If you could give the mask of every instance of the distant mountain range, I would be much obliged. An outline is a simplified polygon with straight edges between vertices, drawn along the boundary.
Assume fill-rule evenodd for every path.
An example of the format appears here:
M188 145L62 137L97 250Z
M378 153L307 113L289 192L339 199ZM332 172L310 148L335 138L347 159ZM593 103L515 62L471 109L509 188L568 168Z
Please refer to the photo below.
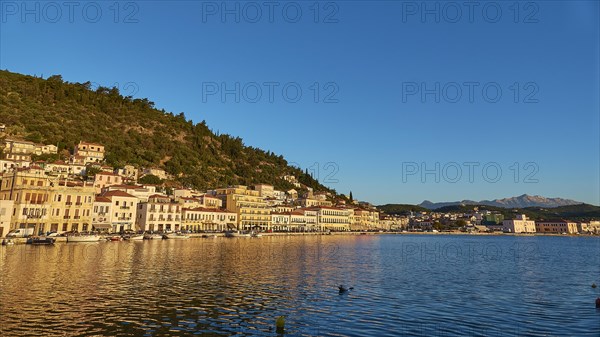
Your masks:
M432 210L447 206L466 205L485 205L506 208L515 208L538 207L553 208L562 206L577 205L583 203L574 200L558 198L548 198L540 196L532 196L525 194L515 197L499 199L475 201L471 200L466 200L450 202L440 202L436 203L426 200L417 206Z

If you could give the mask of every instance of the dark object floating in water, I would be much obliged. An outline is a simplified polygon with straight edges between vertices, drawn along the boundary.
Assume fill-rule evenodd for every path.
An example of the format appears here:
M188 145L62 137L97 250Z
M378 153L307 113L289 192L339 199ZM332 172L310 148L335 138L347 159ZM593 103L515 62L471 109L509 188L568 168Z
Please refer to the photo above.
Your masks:
M341 294L350 291L348 290L353 290L354 288L352 287L346 288L342 285L338 286L339 289L339 293Z
M279 333L284 333L285 329L285 316L279 316L276 320L276 332Z
M600 308L600 297L598 297L595 302L595 304L596 308Z
M52 245L54 244L56 239L47 237L31 237L33 238L28 238L26 242L27 244L40 245Z
M592 285L592 288L596 288L597 286L594 282Z

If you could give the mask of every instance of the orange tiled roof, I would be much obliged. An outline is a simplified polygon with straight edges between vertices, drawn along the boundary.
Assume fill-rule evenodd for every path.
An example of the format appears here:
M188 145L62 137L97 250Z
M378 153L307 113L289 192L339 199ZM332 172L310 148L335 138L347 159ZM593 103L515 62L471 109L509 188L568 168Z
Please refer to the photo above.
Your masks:
M97 195L95 198L95 202L110 202L112 201L108 198L100 195Z
M114 190L112 191L108 191L104 192L99 196L110 197L114 196L121 197L127 197L136 198L136 197L130 194L123 191L118 190Z
M113 185L109 187L114 188L118 188L133 189L137 189L144 188L143 186L133 185L128 185L122 184L120 185Z
M220 209L216 209L200 207L195 207L197 208L183 208L183 210L193 211L208 212L227 213L236 214L235 212L231 212L226 210Z
M98 143L94 143L90 142L80 141L79 145L92 145L104 147L104 145Z

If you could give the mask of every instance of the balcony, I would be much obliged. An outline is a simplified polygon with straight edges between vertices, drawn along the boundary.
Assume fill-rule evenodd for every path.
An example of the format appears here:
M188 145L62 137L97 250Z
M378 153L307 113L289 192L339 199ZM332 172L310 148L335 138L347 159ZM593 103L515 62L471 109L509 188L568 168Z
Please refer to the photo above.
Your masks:
M65 205L70 206L74 203L71 202L65 202Z
M78 216L74 216L73 218L75 219L79 219L82 217Z
M132 207L128 206L122 206L118 208L125 210L128 210Z
M70 216L66 215L62 218L65 219L70 219Z
M83 204L80 202L75 203L76 206L80 206Z

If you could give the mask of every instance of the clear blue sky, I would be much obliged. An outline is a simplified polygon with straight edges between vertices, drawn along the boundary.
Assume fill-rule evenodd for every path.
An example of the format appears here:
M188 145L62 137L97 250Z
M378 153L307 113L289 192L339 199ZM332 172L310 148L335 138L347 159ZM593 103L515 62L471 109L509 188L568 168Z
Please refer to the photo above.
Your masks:
M155 101L157 107L176 113L183 112L195 122L205 120L213 130L242 137L246 144L279 153L303 168L319 169L319 179L344 194L351 190L356 198L377 203L418 203L425 199L435 201L492 199L527 194L569 198L595 204L600 204L599 129L599 7L597 1L480 2L471 8L462 2L423 2L364 1L308 2L246 2L156 1L75 3L71 9L62 3L0 1L0 6L0 68L16 72L47 77L55 73L72 82L91 81L108 87L117 83L123 92ZM434 171L439 162L439 183L434 173L421 176L422 169Z

